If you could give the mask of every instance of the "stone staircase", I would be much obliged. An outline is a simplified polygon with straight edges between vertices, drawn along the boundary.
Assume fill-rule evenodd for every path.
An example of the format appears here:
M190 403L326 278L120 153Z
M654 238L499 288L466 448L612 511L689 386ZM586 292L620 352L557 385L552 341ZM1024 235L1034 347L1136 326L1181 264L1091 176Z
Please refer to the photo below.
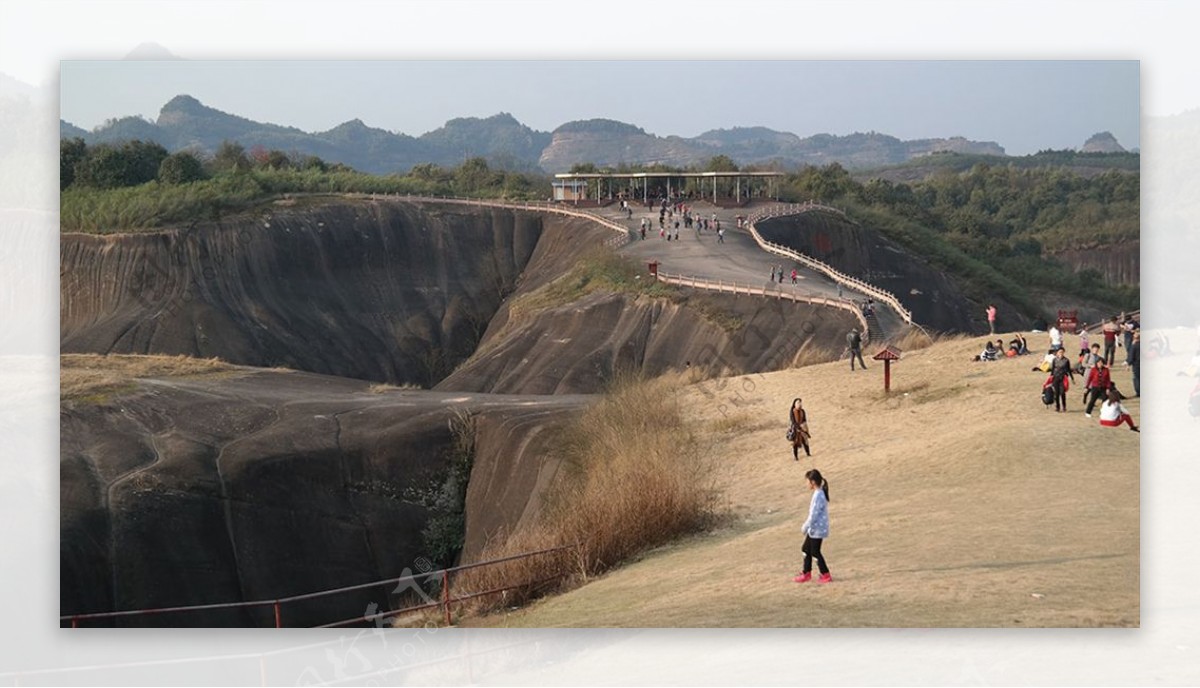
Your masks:
M874 313L864 315L868 325L868 335L866 343L869 344L883 343L886 339L887 335L878 319Z

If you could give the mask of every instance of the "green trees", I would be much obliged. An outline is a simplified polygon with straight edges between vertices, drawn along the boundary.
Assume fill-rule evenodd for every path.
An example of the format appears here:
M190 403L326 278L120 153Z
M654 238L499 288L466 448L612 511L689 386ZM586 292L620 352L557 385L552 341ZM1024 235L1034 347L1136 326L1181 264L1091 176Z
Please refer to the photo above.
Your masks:
M102 144L85 149L82 157L77 159L73 167L72 184L100 188L114 188L140 184L156 179L161 162L167 157L167 150L157 143L134 140L118 146ZM66 163L67 155L78 156L78 145L72 144L68 149L60 149L60 166Z
M75 167L86 157L87 148L82 138L77 137L60 142L60 190L65 189L73 183L75 178Z
M732 159L727 156L722 154L710 158L705 167L705 171L718 172L731 172L738 171L738 166Z
M200 160L192 154L187 152L178 152L165 158L160 165L157 178L160 183L177 185L202 180L205 176L203 166Z
M473 194L485 188L493 185L493 175L486 160L481 157L475 157L467 160L456 170L454 183L456 191L465 194Z
M221 143L214 155L211 166L214 172L241 172L248 171L251 167L251 163L243 146L236 142L226 140Z

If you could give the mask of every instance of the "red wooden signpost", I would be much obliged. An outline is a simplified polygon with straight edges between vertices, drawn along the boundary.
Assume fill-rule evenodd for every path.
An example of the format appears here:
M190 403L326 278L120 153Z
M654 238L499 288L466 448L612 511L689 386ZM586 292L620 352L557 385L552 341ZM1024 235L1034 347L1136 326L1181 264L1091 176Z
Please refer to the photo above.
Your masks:
M884 345L886 346L873 356L873 360L880 360L884 362L884 384L885 392L890 392L890 365L891 361L900 360L901 351L892 345Z

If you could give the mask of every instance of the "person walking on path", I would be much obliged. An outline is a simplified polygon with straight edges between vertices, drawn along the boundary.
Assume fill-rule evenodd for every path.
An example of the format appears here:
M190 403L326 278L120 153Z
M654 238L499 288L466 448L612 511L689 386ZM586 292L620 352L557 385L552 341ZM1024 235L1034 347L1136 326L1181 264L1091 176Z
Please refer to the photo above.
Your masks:
M1140 330L1134 330L1128 352L1128 358L1132 374L1132 383L1135 394L1134 397L1140 397Z
M718 227L717 234L717 242L724 244L724 230L719 228Z
M1109 389L1108 397L1101 407L1099 424L1106 427L1118 427L1123 424L1128 424L1131 431L1140 432L1139 428L1133 421L1132 417L1120 402L1120 394L1114 389Z
M1067 358L1064 351L1061 347L1055 351L1055 358L1051 365L1050 376L1054 395L1056 412L1067 412L1067 398L1066 394L1069 389L1069 385L1073 378L1073 373L1070 362Z
M1114 364L1116 352L1116 340L1119 329L1117 322L1117 317L1113 316L1108 323L1105 323L1103 327L1104 347L1104 356L1109 367Z
M828 482L817 469L806 471L805 477L812 495L808 517L801 528L805 538L801 549L804 554L802 572L793 579L797 583L807 583L812 577L812 565L815 558L820 574L818 584L832 583L831 575L826 561L821 551L823 540L829 537L829 522L828 511L829 493Z
M862 341L861 335L856 328L852 328L847 337L847 342L850 354L850 359L851 371L855 370L854 364L856 357L864 371L866 368L865 361L863 360L861 351Z
M837 294L839 299L843 299L843 287L841 283L840 282L836 284L837 288Z
M798 281L798 272L794 267L791 273L791 284L796 285Z
M1107 397L1108 390L1112 387L1111 372L1105 363L1103 359L1098 359L1086 375L1084 397L1086 404L1085 415L1090 418L1093 410L1097 402Z
M788 438L792 443L794 460L798 462L798 451L802 446L807 456L811 456L809 442L810 432L809 434L807 411L803 408L801 398L795 398L789 412L789 425Z
M1090 349L1089 334L1086 323L1084 323L1079 330L1078 334L1080 342L1080 355L1085 356L1089 354Z
M989 304L986 310L987 317L989 326L990 334L995 335L995 330L996 310L995 305Z
M1129 316L1122 325L1123 340L1126 351L1126 356L1125 365L1128 366L1132 364L1131 359L1130 350L1132 346L1133 336L1138 330L1139 326L1133 316Z

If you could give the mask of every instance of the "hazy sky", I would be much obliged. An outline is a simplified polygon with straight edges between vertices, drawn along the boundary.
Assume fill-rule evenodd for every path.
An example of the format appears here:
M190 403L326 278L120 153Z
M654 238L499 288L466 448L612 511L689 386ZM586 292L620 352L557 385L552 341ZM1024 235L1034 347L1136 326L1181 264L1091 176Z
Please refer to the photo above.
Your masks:
M264 61L116 60L61 62L61 118L89 130L112 116L141 115L153 120L164 103L176 94L190 94L211 107L241 116L316 132L358 117L368 125L416 136L438 127L451 118L508 112L530 127L547 131L574 119L607 118L635 124L656 135L694 136L709 129L760 125L802 136L877 131L906 139L956 136L997 142L1013 155L1049 148L1077 148L1093 133L1110 130L1126 148L1139 147L1139 63L1135 61L588 61Z

